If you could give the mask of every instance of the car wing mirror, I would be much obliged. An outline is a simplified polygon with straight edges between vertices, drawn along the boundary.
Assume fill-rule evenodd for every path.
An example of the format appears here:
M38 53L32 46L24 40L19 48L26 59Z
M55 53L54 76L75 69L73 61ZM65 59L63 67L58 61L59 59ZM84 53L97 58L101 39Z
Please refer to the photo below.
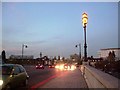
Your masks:
M15 75L19 75L18 74L13 72L12 74L13 78Z

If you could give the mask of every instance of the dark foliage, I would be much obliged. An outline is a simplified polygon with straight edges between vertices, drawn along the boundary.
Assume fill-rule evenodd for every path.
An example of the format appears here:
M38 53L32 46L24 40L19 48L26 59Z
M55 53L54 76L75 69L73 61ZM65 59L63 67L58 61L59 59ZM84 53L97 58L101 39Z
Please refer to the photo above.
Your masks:
M6 55L5 50L3 50L1 56L2 54L2 59L5 64L6 62Z

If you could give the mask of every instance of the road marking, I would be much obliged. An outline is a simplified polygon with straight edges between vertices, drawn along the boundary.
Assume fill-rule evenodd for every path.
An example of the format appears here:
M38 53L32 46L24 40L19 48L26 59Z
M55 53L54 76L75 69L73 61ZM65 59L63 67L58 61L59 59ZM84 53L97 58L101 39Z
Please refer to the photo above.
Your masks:
M57 77L61 77L65 75L66 75L67 72L66 71L64 72L60 72L54 75L53 75L46 79L30 87L32 88L29 90L35 90L35 89L40 87L41 86L45 84L51 80Z
M42 85L46 83L52 79L57 77L59 74L56 74L50 77L45 80L44 80L41 82L37 83L37 84L32 86L31 89L31 90L35 90L33 89L38 88Z

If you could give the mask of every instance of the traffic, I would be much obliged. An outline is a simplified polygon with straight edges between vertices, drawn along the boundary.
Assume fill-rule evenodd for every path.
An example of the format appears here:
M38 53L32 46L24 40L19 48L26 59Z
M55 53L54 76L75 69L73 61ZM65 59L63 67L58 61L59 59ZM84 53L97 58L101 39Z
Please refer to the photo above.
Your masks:
M68 63L62 64L64 63L60 64L61 63L57 64L55 64L51 65L53 64L47 65L40 64L34 65L29 65L29 66L17 64L4 64L6 63L0 65L0 89L3 90L11 89L15 88L13 89L18 89L18 90L21 88L31 88L34 85L38 83L39 83L47 78L59 73L64 73L60 71L72 70L71 71L76 69L76 65L74 64L66 64ZM20 88L16 88L19 87L20 87Z

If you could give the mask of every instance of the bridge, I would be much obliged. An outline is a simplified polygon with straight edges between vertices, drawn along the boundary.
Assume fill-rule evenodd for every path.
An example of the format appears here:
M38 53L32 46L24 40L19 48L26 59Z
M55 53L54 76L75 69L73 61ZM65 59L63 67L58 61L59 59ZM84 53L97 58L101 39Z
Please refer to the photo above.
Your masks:
M82 73L83 77L84 76L86 83L87 81L88 88L106 88L104 89L109 88L120 89L120 84L119 86L120 82L120 79L117 78L112 76L113 75L110 75L106 73L95 68L88 65L88 63L83 63L85 64L81 65L80 69Z

